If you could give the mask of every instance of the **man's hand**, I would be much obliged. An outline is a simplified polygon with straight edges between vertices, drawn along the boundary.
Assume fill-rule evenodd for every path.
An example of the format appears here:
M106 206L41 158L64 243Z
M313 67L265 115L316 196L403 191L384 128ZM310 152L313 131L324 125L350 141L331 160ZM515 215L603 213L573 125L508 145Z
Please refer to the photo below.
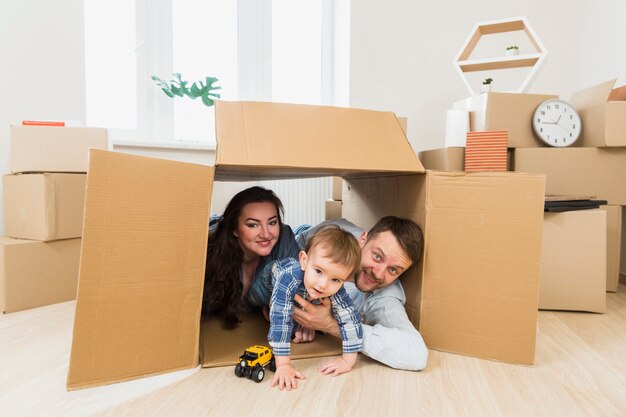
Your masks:
M340 337L339 327L331 312L331 303L328 298L322 299L320 305L313 305L297 294L295 300L302 308L294 308L293 319L305 328L319 330L337 337Z
M314 341L316 333L316 330L311 328L299 327L294 333L294 338L290 342L297 343L302 343Z

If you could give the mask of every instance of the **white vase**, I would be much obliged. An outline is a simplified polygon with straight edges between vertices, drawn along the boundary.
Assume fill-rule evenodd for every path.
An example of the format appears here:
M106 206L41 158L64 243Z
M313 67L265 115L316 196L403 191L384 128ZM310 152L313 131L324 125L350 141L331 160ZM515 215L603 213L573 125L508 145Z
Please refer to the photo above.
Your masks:
M482 84L481 87L481 92L490 92L491 90L491 84Z
M519 55L519 49L507 49L506 52L506 56L515 56Z

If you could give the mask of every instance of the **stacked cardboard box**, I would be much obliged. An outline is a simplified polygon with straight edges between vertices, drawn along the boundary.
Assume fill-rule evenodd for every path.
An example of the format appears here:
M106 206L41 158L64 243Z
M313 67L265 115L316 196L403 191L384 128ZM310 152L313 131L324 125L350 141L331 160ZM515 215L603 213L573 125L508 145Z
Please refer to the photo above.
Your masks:
M43 126L12 126L10 162L12 173L3 176L3 195L5 236L0 237L0 307L3 313L8 313L74 299L76 294L82 227L88 151L90 147L108 149L107 131L103 129L72 128Z
M606 273L604 285L607 291L617 291L620 269L624 270L624 266L620 266L620 255L623 237L621 230L622 218L621 206L626 206L626 190L623 185L626 177L626 98L623 93L624 88L614 89L615 79L575 93L570 100L580 114L582 123L582 134L575 147L558 149L546 147L524 148L515 149L513 165L516 171L534 173L542 173L546 175L546 193L551 194L574 195L589 195L608 202L606 209Z

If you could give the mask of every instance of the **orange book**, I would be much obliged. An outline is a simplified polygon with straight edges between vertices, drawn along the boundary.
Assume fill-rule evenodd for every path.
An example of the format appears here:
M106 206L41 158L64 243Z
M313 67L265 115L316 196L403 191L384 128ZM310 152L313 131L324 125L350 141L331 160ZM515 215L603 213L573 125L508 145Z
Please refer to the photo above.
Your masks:
M65 126L65 122L61 121L42 121L28 120L24 120L23 122L22 120L22 125L27 126Z

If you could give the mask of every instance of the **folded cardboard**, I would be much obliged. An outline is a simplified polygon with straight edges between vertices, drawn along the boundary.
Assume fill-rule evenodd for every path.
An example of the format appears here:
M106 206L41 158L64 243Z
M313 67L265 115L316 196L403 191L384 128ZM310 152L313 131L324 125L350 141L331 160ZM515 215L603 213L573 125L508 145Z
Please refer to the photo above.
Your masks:
M580 114L582 125L581 141L583 146L590 147L605 147L626 146L626 96L624 87L613 90L616 80L614 79L577 92L573 94L570 100Z
M325 219L328 220L334 219L338 219L342 218L342 201L333 200L328 198L325 202Z
M86 172L88 165L88 151L90 148L108 150L108 134L106 129L100 128L41 126L11 126L10 151L10 169L12 173L25 172Z
M66 301L73 300L76 296L81 239L71 239L46 242L16 239L0 236L0 305L2 313L9 313Z
M607 259L606 282L606 292L616 292L619 284L620 266L621 243L622 235L622 207L614 205L607 205L599 207L606 212L607 222Z
M601 200L607 200L609 204L620 205L626 205L626 152L626 148L589 148L585 147L569 148L549 148L535 148L515 149L513 153L513 164L515 171L531 173L541 173L546 175L546 192L550 194L571 195L591 195Z
M217 167L195 165L102 151L91 151L86 198L80 273L68 384L69 388L87 387L197 366L199 361L206 366L227 361L233 365L246 344L230 345L234 334L209 321L201 322L201 304L209 209L213 180L262 177L284 178L326 175L373 184L371 199L363 203L376 209L382 203L386 204L385 214L409 215L427 230L428 240L424 265L403 279L412 322L425 328L434 348L517 363L531 363L534 352L544 176L507 173L489 176L467 175L425 174L394 114L352 109L266 103L216 102ZM448 273L453 271L471 282L482 296L480 303L451 286L452 297L444 303L430 302L430 298L439 296L430 271L440 272L457 283ZM464 324L486 315L477 310L478 303L493 319L461 328L448 322L462 309ZM330 354L326 344L307 345L301 357ZM428 295L421 317L417 315L423 295ZM382 201L374 197L383 191L390 194ZM512 314L501 315L504 303ZM369 198L367 193L355 192L362 198Z
M538 105L544 101L550 99L559 98L554 95L489 92L473 96L454 103L453 109L470 111L470 131L484 131L505 130L509 131L508 146L512 148L525 147L538 147L543 146L535 136L532 127L532 120L533 114Z
M38 174L12 174L3 176L4 214L4 224L5 234L10 237L46 241L80 237L82 233L82 224L86 176L85 174L46 173Z
M392 214L413 219L422 227L425 238L425 248L422 260L401 278L407 298L406 309L412 321L419 329L428 348L517 364L532 364L534 360L537 319L544 181L543 176L505 173L472 173L427 171L426 175L349 179L343 203L343 216L356 224L370 228L381 216Z
M424 167L429 170L450 171L464 171L465 147L447 147L436 149L423 151L419 152L418 157Z
M539 309L585 311L602 313L606 312L606 266L607 256L606 212L600 209L591 209L552 213L545 213L543 232L539 302Z

